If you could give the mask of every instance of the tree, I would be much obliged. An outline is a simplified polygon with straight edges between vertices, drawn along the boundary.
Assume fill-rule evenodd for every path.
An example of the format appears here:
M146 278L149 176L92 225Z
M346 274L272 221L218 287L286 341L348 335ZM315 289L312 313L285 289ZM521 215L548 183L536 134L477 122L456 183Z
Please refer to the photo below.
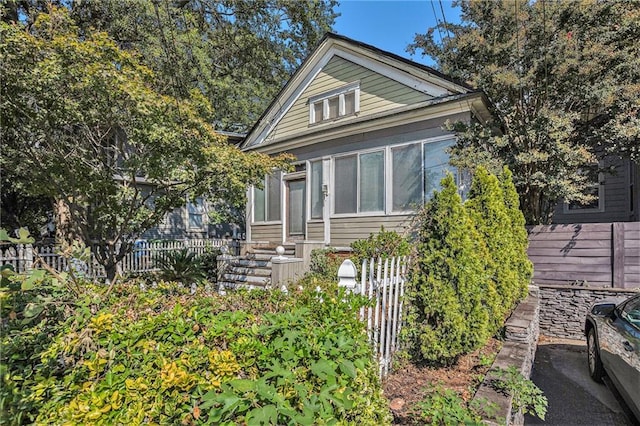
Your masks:
M461 24L443 23L416 37L412 49L419 49L435 58L440 70L484 90L492 104L496 121L487 125L454 123L450 126L460 132L460 138L453 152L454 162L462 167L482 163L498 174L503 163L512 170L527 223L546 223L550 221L554 206L563 197L566 201L589 202L590 198L584 190L592 184L589 177L580 171L592 165L600 155L612 153L640 161L640 45L636 42L640 37L640 2L636 0L605 2L592 0L579 2L461 0ZM445 37L436 40L435 28L444 31Z
M157 93L153 88L156 81L154 72L140 63L135 55L122 50L103 32L79 32L65 9L52 8L49 13L41 13L32 26L0 22L0 68L3 77L0 122L2 129L2 167L11 167L30 195L56 199L58 226L64 241L80 240L92 248L97 259L105 268L109 279L113 279L118 263L130 249L129 243L147 229L158 224L168 212L184 204L185 199L203 195L212 200L223 199L232 204L242 204L247 184L257 183L273 167L284 167L283 158L274 159L258 154L245 154L225 142L202 117L210 116L211 108L201 94L195 91L180 99Z
M194 89L201 91L213 107L210 119L218 130L245 131L252 126L301 62L318 43L325 32L330 30L336 16L333 10L336 0L307 0L301 1L279 0L196 0L164 1L150 0L102 0L66 2L74 21L82 33L98 30L107 32L120 48L140 54L141 61L155 72L157 78L155 89L164 94L183 99ZM17 18L21 13L27 21L33 21L42 8L42 0L13 0L15 13L7 14Z
M414 357L432 362L449 362L458 356L482 345L498 328L494 325L499 322L495 317L501 312L499 306L500 301L493 282L487 274L485 266L488 254L486 247L461 201L453 177L449 174L442 182L442 190L436 193L420 214L416 263L407 289L408 305L407 324L403 332L407 338Z

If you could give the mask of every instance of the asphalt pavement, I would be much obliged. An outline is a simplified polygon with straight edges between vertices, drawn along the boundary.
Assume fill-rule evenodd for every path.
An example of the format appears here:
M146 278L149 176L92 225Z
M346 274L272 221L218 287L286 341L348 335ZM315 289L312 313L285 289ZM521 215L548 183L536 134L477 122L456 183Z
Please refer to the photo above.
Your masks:
M594 382L589 376L587 364L586 343L578 341L545 342L538 346L532 374L532 380L544 393L548 400L548 409L545 421L531 416L525 416L525 425L593 425L602 426L613 425L617 426L634 425L640 425L634 418L615 390L611 391L612 384L608 386Z

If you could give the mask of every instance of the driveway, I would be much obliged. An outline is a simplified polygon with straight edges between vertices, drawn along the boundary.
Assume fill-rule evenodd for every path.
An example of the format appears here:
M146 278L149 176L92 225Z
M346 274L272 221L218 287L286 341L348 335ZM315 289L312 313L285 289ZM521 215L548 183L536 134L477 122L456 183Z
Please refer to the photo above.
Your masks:
M534 425L538 424L555 425L638 425L618 395L607 386L594 382L589 376L586 359L586 343L580 341L558 340L549 340L538 345L532 376L532 380L544 393L548 400L548 410L545 421L529 416L525 416L525 425Z

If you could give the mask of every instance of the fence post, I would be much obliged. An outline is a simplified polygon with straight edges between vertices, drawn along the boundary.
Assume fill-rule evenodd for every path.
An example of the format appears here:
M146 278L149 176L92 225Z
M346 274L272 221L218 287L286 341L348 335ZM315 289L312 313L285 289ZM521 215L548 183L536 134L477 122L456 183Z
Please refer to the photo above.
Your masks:
M624 230L624 223L618 222L612 224L612 265L612 287L617 288L625 288L624 279L624 262L625 254L624 237L625 239Z
M32 244L26 244L25 247L24 255L25 265L24 263L25 271L27 272L31 271L33 269L34 259L33 247Z
M356 282L357 270L354 264L350 259L346 259L339 268L338 273L338 287L345 287L349 293L357 291L356 286Z

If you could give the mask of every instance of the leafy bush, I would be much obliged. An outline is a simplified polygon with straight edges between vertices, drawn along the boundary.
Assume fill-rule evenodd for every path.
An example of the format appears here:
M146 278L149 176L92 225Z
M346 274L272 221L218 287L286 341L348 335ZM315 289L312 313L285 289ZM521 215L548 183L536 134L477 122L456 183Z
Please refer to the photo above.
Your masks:
M186 248L161 254L156 256L155 261L156 266L161 269L160 274L161 279L189 284L203 280L206 276L205 268L203 262L195 253L191 252Z
M382 225L378 234L372 234L366 239L354 241L351 245L353 252L352 260L359 270L364 259L379 258L386 259L392 257L409 255L411 251L411 247L407 239L403 237L395 231L386 231Z
M488 410L492 410L495 408L487 404L483 408L476 405L468 405L455 391L437 386L428 390L423 400L414 405L417 410L420 417L426 425L440 426L449 425L482 425L482 414Z
M344 259L340 256L339 256L334 248L327 248L323 249L316 249L312 250L311 255L310 270L311 274L321 277L327 280L335 280L337 277L337 273L340 266Z
M21 315L3 315L7 322L1 328L3 386L0 394L4 423L69 424L314 424L348 423L383 424L390 422L364 326L357 314L365 299L343 293L332 283L322 283L322 293L312 289L293 290L288 296L279 291L229 292L226 296L208 295L201 291L192 296L189 291L162 282L156 287L143 292L135 285L115 285L107 300L91 296L70 302L61 295L52 295L62 310L50 321L47 311L40 313L34 321L25 324ZM31 294L17 289L6 292L7 306L15 307L20 299Z
M217 248L210 248L210 247L205 250L205 252L199 256L199 260L202 265L202 270L203 268L205 278L210 282L215 283L219 281L219 275L217 259L218 256L221 255L221 249L216 247Z
M453 177L449 174L442 182L442 190L436 193L420 214L420 228L418 232L417 259L407 288L408 308L406 325L402 331L413 358L439 364L451 362L459 355L480 347L497 330L491 326L490 314L496 310L497 294L486 274L484 266L486 261L487 251L461 202Z
M494 372L496 377L490 382L493 388L506 394L511 395L513 399L512 406L512 411L515 412L522 410L524 414L530 414L538 417L543 421L546 415L548 402L542 391L530 380L524 377L513 365L505 369L500 369Z

